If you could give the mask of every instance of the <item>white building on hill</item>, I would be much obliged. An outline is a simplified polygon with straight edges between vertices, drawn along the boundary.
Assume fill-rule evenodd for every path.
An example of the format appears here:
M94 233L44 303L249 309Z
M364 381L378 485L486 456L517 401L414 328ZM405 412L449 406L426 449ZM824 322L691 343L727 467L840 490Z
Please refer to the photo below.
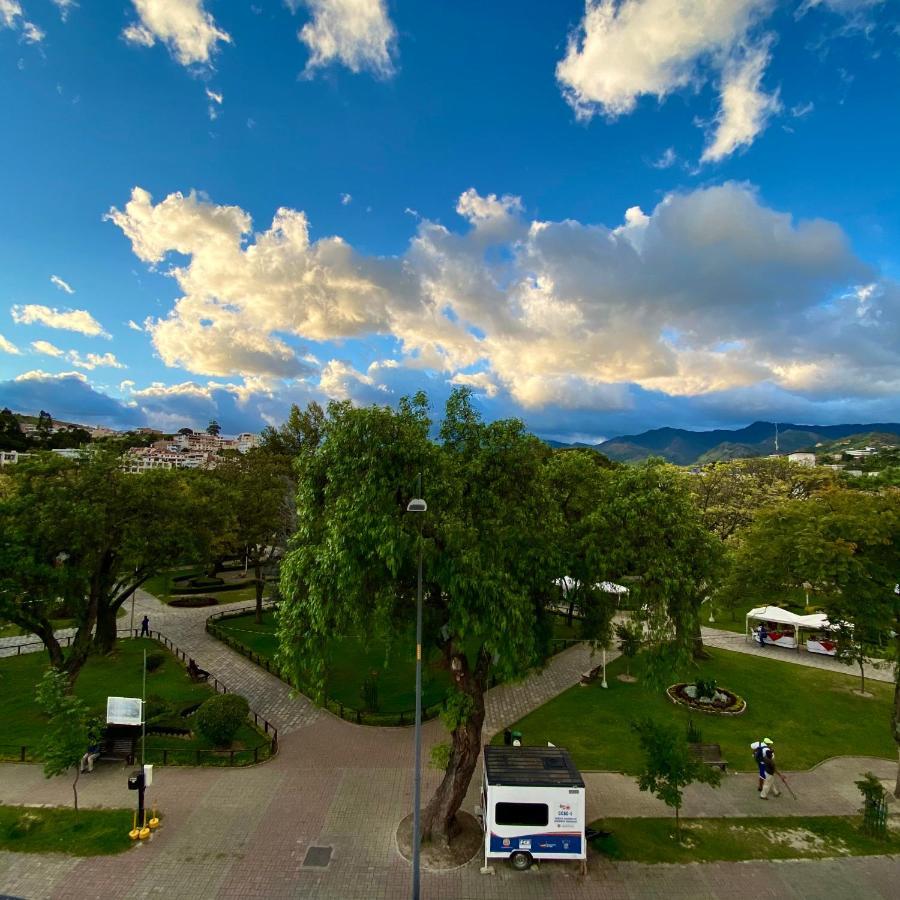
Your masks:
M809 452L796 452L788 454L789 462L799 465L809 467L816 467L816 457L815 453Z

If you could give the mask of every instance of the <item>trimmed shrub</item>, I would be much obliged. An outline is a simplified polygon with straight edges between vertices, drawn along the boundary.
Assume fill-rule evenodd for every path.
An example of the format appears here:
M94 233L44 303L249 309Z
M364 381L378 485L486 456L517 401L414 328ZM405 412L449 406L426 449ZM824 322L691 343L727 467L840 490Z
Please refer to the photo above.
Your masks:
M161 667L165 661L165 655L160 653L150 653L146 659L146 667L148 673L152 673Z
M179 597L169 601L169 605L178 608L193 608L213 606L218 605L218 601L215 597Z
M246 720L249 712L249 704L245 698L236 694L230 693L213 697L203 703L198 710L194 719L196 730L205 738L220 747L230 745L237 731Z

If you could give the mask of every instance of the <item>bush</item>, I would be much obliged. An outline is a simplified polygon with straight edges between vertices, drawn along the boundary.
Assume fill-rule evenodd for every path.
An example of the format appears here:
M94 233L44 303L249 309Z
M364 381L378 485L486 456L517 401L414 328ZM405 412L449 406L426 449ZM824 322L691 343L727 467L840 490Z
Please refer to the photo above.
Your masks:
M716 695L717 687L716 680L711 678L712 679L697 679L695 683L697 698L712 698Z
M150 653L146 659L146 668L148 673L151 673L160 668L165 661L165 655L161 653Z
M230 745L235 735L248 716L249 704L245 698L236 694L223 694L211 698L203 703L198 710L195 717L196 729L202 736L217 746Z
M689 718L687 729L687 743L702 743L702 734L698 726L694 722L693 718Z

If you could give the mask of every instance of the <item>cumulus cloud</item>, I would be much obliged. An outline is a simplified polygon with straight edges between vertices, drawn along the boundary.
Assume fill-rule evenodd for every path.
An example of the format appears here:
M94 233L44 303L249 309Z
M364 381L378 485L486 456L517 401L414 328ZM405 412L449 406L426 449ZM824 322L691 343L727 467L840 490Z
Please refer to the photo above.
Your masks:
M36 25L25 18L25 14L21 5L17 0L0 0L0 28L7 28L21 33L21 40L32 44L41 42L45 36L44 31Z
M52 328L74 331L89 336L111 337L87 310L60 310L43 305L31 304L12 306L11 314L14 321L19 324L39 324Z
M57 275L51 275L50 280L56 287L68 294L74 294L75 290L65 281Z
M751 31L773 10L775 0L705 0L701 3L686 3L679 0L586 0L584 17L568 42L567 53L557 66L556 75L564 96L580 119L589 119L598 112L610 118L632 113L641 97L649 96L661 101L676 90L701 87L715 71L721 73L722 110L719 115L720 159L730 139L732 150L752 139L775 108L759 88L768 55L760 50L745 54Z
M150 47L158 41L165 44L176 61L184 66L209 64L220 43L231 43L230 35L218 27L212 16L204 7L203 0L131 0L139 19L124 29L123 36L128 43Z
M31 347L37 352L56 358L64 358L77 368L92 370L98 367L127 368L116 357L113 353L98 354L90 352L82 356L78 351L72 350L65 351L50 342L43 340L36 340L31 342Z
M385 0L288 0L288 4L294 11L302 5L308 8L312 19L299 30L298 38L309 48L310 54L305 73L311 74L318 68L337 62L342 64L355 73L367 70L380 77L388 78L395 72L392 56L396 40L396 30L388 15Z
M253 234L250 216L238 207L220 206L194 195L172 194L158 202L138 187L123 209L109 212L142 261L160 267L172 252L184 257L168 271L182 292L169 314L146 325L161 359L207 375L313 383L318 364L292 344L387 336L403 351L399 367L379 363L362 372L355 363L332 359L320 371L318 389L328 396L372 399L427 375L472 386L498 403L506 396L518 409L608 410L625 416L640 396L696 398L769 385L810 398L832 395L888 396L900 374L900 290L854 255L840 226L824 220L801 220L767 207L749 185L728 183L666 196L650 213L631 206L620 225L528 219L520 198L463 192L456 207L465 224L459 231L423 219L405 254L387 259L360 254L337 236L310 241L306 215L280 208L268 229Z
M15 345L7 339L0 333L0 351L12 355L20 355L21 352L16 345Z
M765 128L769 118L781 109L777 93L767 95L762 89L762 79L770 58L768 47L760 46L746 53L742 59L730 61L725 67L720 87L720 109L716 117L715 130L702 155L702 162L718 161L730 155L739 148L749 146Z

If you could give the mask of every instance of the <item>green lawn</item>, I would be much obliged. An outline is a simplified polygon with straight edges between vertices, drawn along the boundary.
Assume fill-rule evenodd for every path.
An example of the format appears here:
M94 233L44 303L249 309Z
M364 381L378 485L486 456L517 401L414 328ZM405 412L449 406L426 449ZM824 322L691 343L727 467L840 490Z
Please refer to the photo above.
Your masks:
M329 651L326 694L331 701L353 708L364 708L363 682L377 672L378 712L388 714L412 710L415 705L414 681L415 677L414 633L412 628L404 639L398 639L390 649L382 640L356 637L333 641ZM262 624L255 624L255 614L218 620L217 625L232 638L266 659L273 661L277 645L274 611L265 611ZM449 673L437 664L440 658L438 650L432 650L423 669L423 706L428 707L442 702L450 683ZM554 626L553 638L570 640L576 638L576 629L570 626L560 617Z
M79 675L75 687L76 694L88 704L94 714L105 719L106 702L108 695L141 697L143 653L162 655L165 659L160 667L147 675L147 692L149 716L161 704L168 704L172 711L165 721L190 728L189 721L180 716L180 711L213 695L213 689L205 684L192 682L181 663L156 641L141 639L119 640L113 653L108 656L91 656ZM18 758L21 745L28 748L26 755L33 758L47 719L37 706L34 697L35 686L48 665L46 653L38 652L0 659L0 757ZM196 762L196 750L206 750L211 748L199 735L187 739L164 735L147 735L148 762L161 762L161 754L149 752L162 747L175 747L180 751L169 762ZM263 744L265 738L248 723L239 732L234 746L238 749ZM220 764L224 761L203 753L202 764ZM242 754L237 761L247 763L251 754Z
M626 818L606 819L593 823L592 827L612 832L611 837L594 839L593 848L611 860L647 863L686 863L764 859L814 859L840 856L900 853L900 833L894 827L886 840L869 837L860 831L858 817L794 817L774 818L682 819L682 844L674 840L674 817L664 818Z
M127 809L79 810L77 822L73 808L26 807L2 805L0 809L0 850L27 853L61 853L77 856L91 856L121 853L133 844L127 833L132 826L132 811Z
M786 770L807 769L829 757L840 755L861 755L896 759L896 749L890 733L890 714L893 690L889 683L866 682L874 697L868 700L850 693L859 684L856 678L784 662L721 650L710 650L712 658L700 664L696 675L715 678L719 684L743 696L749 706L743 716L731 717L694 713L693 718L705 742L718 742L732 770L753 771L754 765L748 744L766 735L776 740L780 767ZM574 686L511 726L522 732L525 745L544 745L547 741L569 748L577 765L586 770L618 771L636 775L640 766L640 753L629 723L637 717L648 716L676 724L684 733L691 711L669 701L663 691L652 691L641 683L624 683L614 677L625 669L621 657L608 666L608 690L603 690L598 681L588 686Z
M31 634L28 630L24 629L19 626L12 623L0 622L0 638L24 636ZM51 619L54 630L60 630L74 626L74 619L69 618Z

